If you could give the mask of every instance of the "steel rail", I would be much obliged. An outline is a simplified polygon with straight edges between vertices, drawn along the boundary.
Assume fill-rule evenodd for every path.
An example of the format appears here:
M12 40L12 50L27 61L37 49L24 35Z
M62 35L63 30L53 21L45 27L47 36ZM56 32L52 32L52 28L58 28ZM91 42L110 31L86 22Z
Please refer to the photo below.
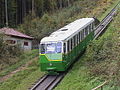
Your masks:
M95 29L95 38L93 39L97 39L105 29L113 19L113 18L117 11L117 7L119 6L120 2L120 0L118 3L107 15L100 23Z
M49 75L44 75L41 79L40 77L40 81L39 79L38 82L29 90L35 90L35 88L43 82L48 76Z
M29 90L52 90L62 79L65 75L65 73L62 73L58 75L46 75L41 78L40 81L39 81Z

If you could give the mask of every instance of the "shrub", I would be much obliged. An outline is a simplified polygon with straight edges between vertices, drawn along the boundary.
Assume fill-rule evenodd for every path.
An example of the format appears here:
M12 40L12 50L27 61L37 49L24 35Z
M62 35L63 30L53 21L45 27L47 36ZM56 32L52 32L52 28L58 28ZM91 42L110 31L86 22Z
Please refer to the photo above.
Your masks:
M0 69L4 68L3 64L4 66L6 64L11 65L17 62L19 60L17 58L22 54L22 50L20 49L19 45L12 46L7 44L4 40L5 39L3 39L5 35L4 34L0 34L0 64L2 67Z

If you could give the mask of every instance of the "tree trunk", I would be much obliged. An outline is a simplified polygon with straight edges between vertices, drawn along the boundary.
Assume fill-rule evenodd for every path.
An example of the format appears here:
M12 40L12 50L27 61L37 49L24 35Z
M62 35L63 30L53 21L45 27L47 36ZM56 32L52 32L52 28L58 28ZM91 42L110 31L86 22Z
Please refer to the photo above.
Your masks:
M5 13L6 23L6 27L8 27L8 5L6 4L8 4L7 1L8 0L5 0Z
M35 7L34 8L35 3L34 5L34 0L32 0L32 17L34 17L35 13L34 9Z

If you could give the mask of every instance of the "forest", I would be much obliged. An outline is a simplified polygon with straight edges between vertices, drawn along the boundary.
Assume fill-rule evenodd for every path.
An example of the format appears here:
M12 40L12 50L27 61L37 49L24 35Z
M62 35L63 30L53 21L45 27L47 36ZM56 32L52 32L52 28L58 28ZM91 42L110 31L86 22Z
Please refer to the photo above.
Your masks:
M44 13L50 12L51 13L62 8L67 7L72 4L75 0L0 0L0 27L3 27L7 26L12 27L16 27L18 25L23 23L24 22L24 18L29 15L30 16L33 18L37 17L41 17Z
M53 29L54 31L54 28L59 27L61 24L62 23L58 22L57 23L58 19L51 20L52 17L54 13L72 5L75 0L39 0L0 0L0 28L7 27L11 28L15 28L21 32L28 35L35 37L35 38L33 41L37 47L38 49L38 46L40 39L48 34L48 32L52 32ZM12 46L8 45L3 39L4 35L3 33L0 33L0 66L0 70L7 66L8 65L10 65L19 61L19 59L23 52L20 49L18 45ZM59 23L60 25L56 25Z

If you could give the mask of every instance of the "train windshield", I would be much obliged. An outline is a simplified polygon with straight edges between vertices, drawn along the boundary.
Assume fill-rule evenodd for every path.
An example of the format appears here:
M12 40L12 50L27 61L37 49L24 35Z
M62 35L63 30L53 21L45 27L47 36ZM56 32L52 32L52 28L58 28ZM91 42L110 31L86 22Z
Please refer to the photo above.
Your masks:
M50 43L41 44L40 50L41 48L41 54L46 54L57 53L61 53L62 51L62 43L61 42L57 42L57 43L52 42Z

